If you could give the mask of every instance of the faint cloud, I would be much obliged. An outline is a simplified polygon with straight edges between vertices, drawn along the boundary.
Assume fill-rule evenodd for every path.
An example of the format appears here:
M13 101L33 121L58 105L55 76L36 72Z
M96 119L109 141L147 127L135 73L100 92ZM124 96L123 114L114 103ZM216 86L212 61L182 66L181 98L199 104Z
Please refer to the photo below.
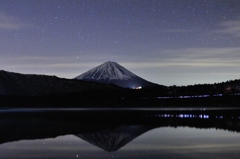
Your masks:
M30 25L30 24L22 22L21 20L16 17L12 16L10 16L2 12L0 12L0 30L16 30L23 29L31 26Z
M0 59L0 63L6 63L10 64L7 66L10 68L44 68L49 69L56 68L60 69L77 68L82 68L91 67L95 66L100 64L96 62L86 62L74 60L73 61L74 57L56 57L38 56L20 56L22 57L15 58L9 57L5 57Z
M112 60L117 62L122 65L128 69L149 69L172 68L178 67L195 68L223 67L239 67L240 59L240 47L231 47L227 48L221 47L209 47L205 48L192 48L180 49L164 50L160 50L153 55L150 56L153 57L144 60L140 59L134 55L130 55L127 57L123 55L118 55L117 59L110 59L109 56L102 54L93 58L93 55L81 55L77 56L75 55L59 57L35 56L23 56L15 58L13 57L1 57L0 61L2 68L7 67L11 69L29 68L34 69L39 69L43 68L50 69L56 69L60 70L73 69L85 70L86 71L103 63L107 61Z
M163 53L169 56L165 57L168 58L180 58L192 60L196 59L207 60L219 59L223 60L240 58L240 53L239 55L240 49L240 47L205 47L201 48L188 48L184 49L168 50L164 50Z
M73 78L82 73L87 71L92 68L97 66L102 63L91 61L93 62L89 62L83 59L81 60L76 58L72 56L66 57L58 57L36 56L21 56L16 58L12 57L1 57L0 60L0 68L6 71L22 73L27 74L37 74L54 75L65 78Z
M236 20L226 21L220 23L219 26L222 28L219 30L214 31L215 33L219 33L228 34L235 37L240 38L240 19Z
M85 72L107 61L112 60L117 62L124 67L142 77L148 78L157 81L156 78L161 79L160 71L167 76L172 74L173 78L177 74L185 74L191 75L200 74L204 75L208 74L217 73L222 75L223 77L237 75L240 61L240 47L231 47L227 48L223 47L206 47L204 48L190 48L180 49L160 50L147 58L148 59L141 59L134 55L124 56L126 55L118 55L118 59L109 59L109 55L102 54L97 56L87 55L69 55L60 57L36 56L2 57L0 59L0 68L9 71L31 74L38 74L55 75L59 77L72 78Z
M184 33L197 31L194 29L167 29L169 30L165 30L162 32L176 33Z
M224 48L215 48L209 47L211 48L193 48L181 49L167 50L163 50L157 55L155 55L155 57L144 62L143 61L139 62L125 62L121 64L124 66L134 69L143 69L152 68L150 69L159 68L157 69L164 68L211 68L215 67L213 68L219 67L217 68L226 67L239 67L240 59L240 47Z

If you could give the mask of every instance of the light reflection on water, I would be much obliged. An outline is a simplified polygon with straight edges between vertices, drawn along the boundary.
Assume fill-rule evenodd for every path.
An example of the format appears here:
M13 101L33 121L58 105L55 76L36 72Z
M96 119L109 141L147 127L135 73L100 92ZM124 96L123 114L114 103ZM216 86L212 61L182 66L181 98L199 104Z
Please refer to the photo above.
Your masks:
M239 158L240 142L240 122L238 118L239 114L235 109L234 113L230 111L226 112L204 111L185 112L173 111L168 112L162 111L141 113L137 112L133 113L126 112L122 112L112 115L108 113L97 116L95 114L69 113L63 112L60 114L51 112L50 114L43 113L35 114L28 113L23 115L10 113L6 115L2 113L0 119L0 158L9 159L55 159L78 158L84 159L95 158L134 158L142 159L149 158L177 158L181 159L192 158L200 159L205 158L219 159L220 158ZM80 118L84 115L99 119L87 121L86 117ZM104 116L103 122L100 120L102 115Z

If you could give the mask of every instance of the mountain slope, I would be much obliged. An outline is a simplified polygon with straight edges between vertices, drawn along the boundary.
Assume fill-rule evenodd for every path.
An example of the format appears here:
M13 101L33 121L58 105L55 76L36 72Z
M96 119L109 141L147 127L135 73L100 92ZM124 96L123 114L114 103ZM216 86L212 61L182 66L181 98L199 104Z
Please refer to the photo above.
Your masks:
M106 62L90 70L74 78L77 79L88 81L92 81L102 83L112 83L119 86L126 88L148 87L160 86L159 85L152 83L136 75L117 63L109 61L110 62Z
M31 96L56 95L61 94L72 93L76 93L85 91L98 90L118 89L117 87L110 85L88 82L80 80L67 79L59 78L55 76L37 75L26 75L22 74L3 71L0 71L0 95L10 95Z

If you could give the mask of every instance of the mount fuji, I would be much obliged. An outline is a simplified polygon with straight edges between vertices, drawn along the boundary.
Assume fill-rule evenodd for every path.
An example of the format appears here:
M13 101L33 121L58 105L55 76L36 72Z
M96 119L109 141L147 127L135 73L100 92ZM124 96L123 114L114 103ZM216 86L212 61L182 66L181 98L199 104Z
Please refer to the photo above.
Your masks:
M117 63L115 62L108 61L74 78L80 80L97 82L101 83L114 84L121 87L128 88L139 88L143 87L144 88L149 87L153 87L160 86L160 85L150 82L136 75Z

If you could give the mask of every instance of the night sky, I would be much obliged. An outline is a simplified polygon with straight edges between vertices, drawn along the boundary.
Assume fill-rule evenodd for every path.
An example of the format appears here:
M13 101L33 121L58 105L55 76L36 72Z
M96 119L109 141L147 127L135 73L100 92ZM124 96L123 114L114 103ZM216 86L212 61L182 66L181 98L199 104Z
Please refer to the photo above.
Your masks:
M156 83L167 85L184 85L191 84L220 82L228 80L240 78L240 0L77 0L0 0L0 69L8 71L29 74L41 74L54 75L65 78L73 78L94 67L108 61L114 61L118 63L143 78Z

